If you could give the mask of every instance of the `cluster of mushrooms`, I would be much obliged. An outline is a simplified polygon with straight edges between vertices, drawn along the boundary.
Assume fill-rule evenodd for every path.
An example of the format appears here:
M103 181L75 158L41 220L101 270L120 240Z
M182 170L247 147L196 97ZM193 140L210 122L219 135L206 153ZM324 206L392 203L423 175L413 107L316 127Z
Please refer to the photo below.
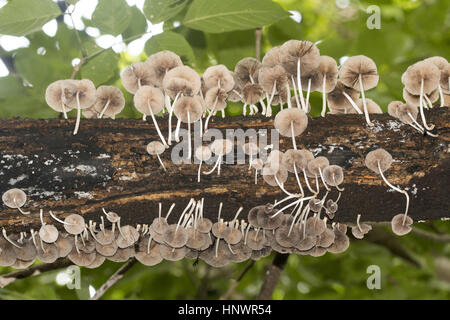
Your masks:
M372 100L365 97L365 92L375 87L379 79L375 62L368 57L360 55L347 58L340 67L333 58L321 55L316 45L309 41L290 40L268 51L261 62L249 57L239 60L233 72L223 65L210 66L201 76L194 70L183 64L179 56L169 50L152 54L145 62L134 62L121 73L122 86L134 96L134 106L145 118L150 116L160 140L148 143L146 152L157 157L162 168L167 170L160 156L174 142L180 142L181 123L186 123L188 131L188 158L194 157L199 160L198 179L200 183L202 163L217 157L212 168L202 174L220 173L223 157L234 150L233 140L219 139L191 150L191 126L199 121L201 137L207 130L211 117L220 112L224 118L227 101L243 102L243 115L261 113L268 117L272 116L272 106L279 105L280 109L274 120L274 126L282 136L292 138L292 148L284 151L271 150L267 157L260 154L260 147L252 139L240 146L248 157L249 170L255 169L255 185L259 172L266 184L280 189L285 198L273 203L257 206L249 210L247 219L238 219L244 208L239 208L231 221L225 221L221 216L223 204L217 209L217 222L204 217L204 200L190 199L175 223L169 224L169 217L175 207L173 203L163 217L160 202L158 215L151 224L121 225L121 218L118 214L104 210L99 222L85 221L81 215L71 214L60 220L51 210L46 218L40 209L40 230L30 230L9 236L3 227L0 239L0 265L26 269L36 259L49 263L66 256L76 265L95 268L101 265L106 259L121 262L134 257L143 264L150 266L160 263L163 259L173 261L185 258L202 259L211 266L220 267L229 263L265 257L272 251L305 255L320 256L328 252L337 253L345 251L349 246L346 224L333 222L343 190L344 169L322 156L315 157L310 150L297 148L296 139L307 129L311 91L322 92L322 117L326 116L327 106L331 114L364 114L366 122L371 127L370 113L382 113L381 108ZM402 76L404 102L394 101L389 104L389 114L424 134L435 136L431 131L435 126L427 124L423 110L429 108L440 98L441 107L448 103L450 92L450 65L443 57L432 57L410 66ZM89 79L56 81L47 88L45 96L48 105L67 119L67 112L77 109L77 118L73 135L78 133L81 115L87 118L113 118L124 109L125 101L121 90L113 86L96 87ZM366 154L365 166L380 176L390 189L405 195L406 200L405 211L394 216L391 223L393 232L400 236L410 232L413 221L408 215L409 194L388 181L384 173L394 160L385 149L377 149ZM21 189L10 189L3 194L2 199L5 206L16 209L25 215L26 194ZM354 238L361 239L372 229L370 224L360 222L362 214L357 214L356 222L349 225ZM156 117L168 113L167 135L161 131ZM290 172L295 177L296 190L289 190L286 186ZM326 199L335 188L338 193L337 199ZM172 128L173 114L177 120L174 132ZM422 125L416 120L420 112Z

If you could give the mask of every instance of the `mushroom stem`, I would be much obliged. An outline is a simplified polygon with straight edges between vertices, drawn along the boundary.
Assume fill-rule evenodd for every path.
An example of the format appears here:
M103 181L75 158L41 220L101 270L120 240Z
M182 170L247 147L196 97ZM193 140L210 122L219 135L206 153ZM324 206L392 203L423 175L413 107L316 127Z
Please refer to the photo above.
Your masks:
M327 108L326 103L326 92L325 94L326 86L326 75L323 76L322 94L322 107L321 116L324 117L325 117Z
M214 113L218 102L218 96L217 96L213 105L213 107L208 115L208 116L205 122L205 127L204 131L206 132L208 128L208 124L211 117Z
M290 124L291 130L291 132L292 142L294 150L298 150L297 149L295 138L294 129L293 121L291 121L291 126Z
M408 213L409 205L409 196L407 191L405 190L403 190L391 184L386 178L381 170L380 161L378 161L378 168L381 176L384 182L391 188L396 191L405 195L406 199L406 206L404 215L405 215L403 222L404 221L405 221L407 213Z
M362 99L363 103L363 107L366 120L367 125L372 126L374 125L370 120L366 102L364 90L362 82L362 76L363 75L359 74L359 82Z
M191 112L187 111L187 115L188 129L188 159L191 159L192 154L192 150L191 133L191 122L190 113Z
M423 103L424 105L423 98L423 94L424 96L423 90L424 82L422 78L421 83L419 101L419 108L422 121L424 128L428 130L432 130L434 129L434 125L428 126L423 109L424 108Z
M8 238L6 231L3 227L2 229L2 232L3 236L5 239L6 240L14 246L18 248L22 248L21 246L15 243L15 242Z
M426 102L428 105L428 107L425 103L425 106L428 110L429 108L432 109L433 107L433 105L431 101L427 95L425 94L424 93L424 97L426 101Z
M309 78L308 81L307 92L305 106L306 104L305 108L307 109L309 105L309 100L311 89L311 78Z
M301 80L301 65L300 58L298 58L297 65L297 89L300 97L300 101L304 112L307 113L307 107L304 100L302 87Z
M171 145L172 139L172 123L173 107L177 101L180 93L177 93L173 102L171 106L170 107L169 117L168 122L168 141L169 145Z
M277 174L274 174L274 178L276 182L280 188L286 195L291 196L297 196L289 192L284 188L283 184L280 183L276 175Z
M157 157L160 163L164 170L165 171L167 171L165 166L160 157L159 154L156 154Z
M147 254L149 254L150 250L151 243L152 239L152 236L150 236L148 241L147 248Z
M261 112L264 116L266 113L266 106L262 98L261 100L260 98L259 102L262 108L262 112Z
M343 91L342 94L343 92L344 98L345 96L348 101L349 101L351 105L357 113L358 114L363 114L363 113L356 104L353 100L347 93Z
M202 162L204 161L200 161L199 168L198 166L197 179L198 183L200 183L201 176L201 172Z
M297 209L296 214L295 214L292 222L288 233L288 237L289 237L292 231L293 227L295 224L295 222L299 214L301 213L303 205L303 201L302 200L299 204L299 208Z
M268 101L268 103L270 106L272 102L276 92L276 87L277 79L276 81L275 79L273 84L271 93L270 98Z
M409 113L407 113L409 117L412 121L413 122L408 124L417 130L422 133L424 133L424 129L423 128L411 114L411 113L407 112Z
M73 133L73 135L76 135L78 131L80 122L81 114L81 108L79 98L79 92L76 93L77 111L77 116L75 126Z
M72 224L71 224L59 219L55 216L51 210L49 212L51 217L55 220L65 225L74 225Z
M336 176L333 172L332 176L333 178L333 182L336 184L335 188L340 192L339 194L339 198L341 194L341 192L345 190L345 188L340 188L336 183Z
M361 214L358 214L357 216L357 220L356 223L357 221L357 226L360 232L362 232L362 229L360 225L360 220Z
M310 184L309 183L308 177L307 177L305 169L301 170L303 171L304 178L308 189L310 189L308 190L314 194L317 194L317 192L311 188Z
M65 106L63 102L61 102L61 106L63 111L64 118L67 119L68 119L67 112L65 108Z
M330 191L331 190L326 183L324 179L322 171L320 167L319 168L319 173L323 184L327 191Z
M221 157L222 156L218 155L218 158L215 164L211 170L206 172L203 172L204 175L208 175L214 172L216 168L219 164Z
M299 185L300 192L303 198L304 194L304 191L300 180L296 166L295 162L293 166L295 176L297 181L298 187Z
M20 207L21 206L18 206L17 202L15 197L14 196L13 201L20 213L24 214L25 215L26 215L30 214L29 210L28 212L23 211Z
M291 80L293 88L295 100L296 102L297 108L301 108L301 105L299 99L297 90L294 77L295 76L291 75Z
M440 107L444 107L444 96L442 88L439 83L438 87L440 99Z
M175 131L175 141L178 142L179 142L179 134L181 123L181 119L180 121L178 118L177 123Z
M108 99L108 100L101 112L98 117L99 118L101 119L106 111L110 103L110 99Z
M246 116L247 104L248 103L244 103L243 108L243 116Z
M257 182L258 170L255 169L255 184L257 184Z
M151 116L156 129L159 136L161 140L165 147L168 147L168 145L165 139L160 130L155 117L153 111L151 107L150 102L151 101L147 100L147 104L149 112Z
M292 107L291 102L291 93L290 89L289 84L290 83L286 82L287 98L288 109L289 108L291 108Z
M287 205L281 209L280 209L274 214L269 218L273 218L277 216L277 215L285 210L290 207L297 204L297 203L309 200L313 198L314 198L314 196L310 196L308 197L304 197L297 200ZM286 200L286 198L277 203L277 205L282 202Z

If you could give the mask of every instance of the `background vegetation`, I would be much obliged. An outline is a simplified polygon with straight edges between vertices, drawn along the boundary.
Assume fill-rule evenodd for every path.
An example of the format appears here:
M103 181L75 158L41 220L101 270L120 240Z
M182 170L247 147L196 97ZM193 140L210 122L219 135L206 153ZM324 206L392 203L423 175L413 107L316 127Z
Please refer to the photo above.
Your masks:
M255 55L255 28L262 27L262 54L272 47L290 39L304 39L321 42L318 46L322 54L332 56L338 61L344 57L359 54L370 56L377 63L380 79L378 86L366 94L386 110L388 102L402 97L401 75L407 66L425 57L436 55L450 58L450 3L445 0L386 0L380 1L320 0L278 0L274 3L268 0L155 0L130 1L120 0L100 0L91 17L82 17L83 23L74 30L71 14L84 1L18 0L2 1L0 11L0 34L28 38L28 45L8 51L0 45L0 57L8 70L6 77L0 77L0 117L7 118L16 116L38 118L57 117L57 113L45 105L44 92L48 84L56 80L70 77L76 64L82 62L76 77L90 78L96 85L113 84L121 88L128 102L120 117L139 117L132 104L132 97L123 90L120 81L120 70L134 61L145 60L148 55L163 49L169 49L179 54L185 62L201 72L209 65L221 63L231 69L243 57ZM388 246L380 246L364 241L353 241L348 252L338 255L327 254L320 258L291 256L274 295L274 299L370 299L375 298L398 299L450 299L450 244L438 243L411 234L398 240L401 247L418 265L413 264L391 252ZM193 267L193 261L187 260L175 263L164 262L153 268L137 265L114 287L104 297L110 299L153 299L218 298L223 295L248 262L217 269L209 268L201 262ZM108 262L96 270L82 269L82 290L69 290L62 283L63 277L56 271L17 282L0 291L0 298L49 299L87 299L120 265ZM254 298L258 292L271 256L257 262L243 279L231 297L236 298ZM368 290L366 286L366 267L374 264L380 266L382 273L382 290ZM381 7L381 30L370 30L365 26L369 14L364 10L373 3ZM126 49L126 45L131 45L138 39L147 39L143 52L134 57ZM450 233L449 223L435 222L420 227L442 233ZM53 36L41 30L43 25L56 18L57 30ZM114 47L101 45L99 36L114 35ZM312 98L313 114L317 114L321 105L320 96L314 94ZM240 113L240 104L230 104L226 111L232 116ZM19 39L0 35L0 44ZM242 11L235 15L215 15L229 11ZM7 268L1 268L0 273L8 272Z

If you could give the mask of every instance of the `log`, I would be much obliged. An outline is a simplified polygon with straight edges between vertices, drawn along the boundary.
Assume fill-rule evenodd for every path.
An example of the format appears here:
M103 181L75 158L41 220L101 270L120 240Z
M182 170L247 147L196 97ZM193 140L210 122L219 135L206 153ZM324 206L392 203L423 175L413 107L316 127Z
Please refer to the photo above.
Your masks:
M13 233L39 227L39 208L45 209L46 220L50 222L49 209L61 218L75 212L98 222L102 208L116 212L122 217L122 224L150 223L158 213L158 203L162 202L164 214L172 203L176 203L172 222L176 219L191 197L205 199L205 216L215 220L220 201L224 203L223 217L230 220L241 205L245 209L240 217L245 218L249 208L282 199L283 195L279 189L268 185L261 178L254 185L254 171L248 171L248 164L222 165L221 175L202 175L202 183L197 183L198 164L175 164L170 161L170 149L161 155L168 172L161 168L157 159L145 153L148 141L159 140L152 122L133 119L106 120L108 119L82 120L79 134L72 136L74 120L53 119L39 120L15 118L0 120L0 193L12 188L21 188L28 194L28 200L24 208L33 212L26 216L3 205L0 216L0 226ZM427 121L436 125L438 139L422 135L409 126L385 114L371 115L376 126L368 127L361 115L328 115L324 118L310 118L307 130L296 139L299 148L308 148L316 155L325 155L332 164L340 165L345 169L344 190L334 221L345 222L355 221L357 214L362 214L362 221L389 221L396 214L403 212L405 203L404 195L390 191L381 178L364 167L364 157L371 150L381 147L390 152L395 160L385 175L392 183L408 190L411 196L410 215L415 221L449 218L449 177L450 169L449 148L450 136L449 109L445 107L426 111ZM273 129L273 119L260 116L212 118L209 128L226 129ZM290 138L280 137L280 150L292 148ZM290 176L285 186L289 190L297 193L295 178ZM158 118L162 132L167 135L167 118ZM335 199L338 193L334 190L329 197ZM213 165L204 165L206 171Z

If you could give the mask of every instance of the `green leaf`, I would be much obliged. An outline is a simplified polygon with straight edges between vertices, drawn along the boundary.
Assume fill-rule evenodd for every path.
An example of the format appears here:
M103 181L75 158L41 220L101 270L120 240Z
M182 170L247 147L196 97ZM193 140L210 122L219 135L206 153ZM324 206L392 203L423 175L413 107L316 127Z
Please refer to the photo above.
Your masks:
M85 64L82 67L80 71L83 78L87 78L94 82L96 86L100 85L106 82L116 75L118 76L118 65L119 57L112 49L108 49L91 59ZM92 54L92 53L97 51L101 48L94 44L89 43L87 47L88 54Z
M16 36L23 36L36 31L40 30L43 25L49 21L61 15L61 12L57 4L56 4L50 0L15 0L13 1L9 1L5 6L0 9L0 34L4 34Z
M67 3L70 4L74 5L80 0L66 0Z
M131 6L131 11L132 17L131 22L128 27L122 34L124 41L127 39L134 37L141 34L145 32L147 27L147 21L145 17L142 13L137 7L133 6L132 8Z
M163 22L173 17L179 13L185 7L188 2L187 0L146 0L143 9L144 13L148 20L150 20L154 24L158 23Z
M218 33L237 30L243 30L252 29L269 25L281 19L289 16L289 13L282 9L280 5L269 0L230 0L226 1L220 0L194 0L185 17L183 24L191 28L211 33Z
M179 34L172 32L166 31L166 32L156 35L150 38L146 43L145 48L145 52L149 55L153 54L162 50L168 50L172 51L177 54L181 57L183 61L192 62L195 58L195 56L192 48L183 36Z
M125 0L100 0L92 16L92 24L98 28L102 33L109 34L116 36L120 34L126 30L130 23L132 18L132 14L130 6L128 6Z

